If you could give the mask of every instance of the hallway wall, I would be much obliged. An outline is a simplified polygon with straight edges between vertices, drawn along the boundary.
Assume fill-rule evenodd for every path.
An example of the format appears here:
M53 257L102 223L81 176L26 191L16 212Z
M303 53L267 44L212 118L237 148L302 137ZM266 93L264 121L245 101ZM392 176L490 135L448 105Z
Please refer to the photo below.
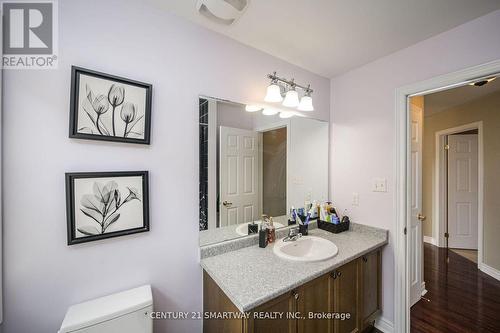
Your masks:
M433 234L433 210L435 179L435 157L436 153L435 140L435 133L442 130L483 120L484 156L484 220L483 224L484 230L484 248L483 259L484 263L500 271L500 216L500 179L499 175L500 165L500 91L475 100L443 111L424 118L423 179L423 213L427 218L423 225L424 236L438 237Z

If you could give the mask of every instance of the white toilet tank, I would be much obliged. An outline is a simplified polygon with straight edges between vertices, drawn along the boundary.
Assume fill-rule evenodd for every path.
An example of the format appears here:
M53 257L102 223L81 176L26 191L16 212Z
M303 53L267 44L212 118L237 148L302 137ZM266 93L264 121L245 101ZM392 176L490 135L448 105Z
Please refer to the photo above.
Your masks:
M68 333L72 332L79 333L153 333L153 326L150 314L153 310L153 302L150 284L140 287L107 296L74 305L69 308L62 323L59 333Z

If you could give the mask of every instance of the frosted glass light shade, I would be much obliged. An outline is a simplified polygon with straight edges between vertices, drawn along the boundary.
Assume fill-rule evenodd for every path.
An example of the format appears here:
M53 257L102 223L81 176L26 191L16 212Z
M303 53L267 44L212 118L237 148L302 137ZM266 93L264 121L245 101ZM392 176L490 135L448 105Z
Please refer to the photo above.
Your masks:
M248 112L256 112L262 110L262 108L256 105L253 105L249 104L245 106L245 110Z
M285 98L283 102L283 106L290 107L296 107L299 105L299 101L298 94L296 90L289 90L286 94Z
M278 112L278 110L270 108L265 108L262 112L263 115L269 115L267 116L276 115Z
M303 96L300 101L298 108L298 110L303 111L314 111L314 108L312 102L312 98L309 96Z
M266 95L264 99L267 102L281 102L283 99L282 95L281 97L281 92L280 87L276 84L272 84L268 86Z
M294 116L294 113L289 111L282 111L281 113L280 111L279 117L283 119L290 118Z

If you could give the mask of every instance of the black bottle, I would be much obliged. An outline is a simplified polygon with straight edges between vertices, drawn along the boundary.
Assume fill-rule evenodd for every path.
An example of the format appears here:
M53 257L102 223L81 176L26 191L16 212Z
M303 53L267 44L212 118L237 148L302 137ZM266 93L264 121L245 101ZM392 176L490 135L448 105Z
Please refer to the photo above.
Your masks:
M267 228L263 228L262 226L264 223L262 222L260 227L259 234L259 247L261 248L265 248L267 245Z

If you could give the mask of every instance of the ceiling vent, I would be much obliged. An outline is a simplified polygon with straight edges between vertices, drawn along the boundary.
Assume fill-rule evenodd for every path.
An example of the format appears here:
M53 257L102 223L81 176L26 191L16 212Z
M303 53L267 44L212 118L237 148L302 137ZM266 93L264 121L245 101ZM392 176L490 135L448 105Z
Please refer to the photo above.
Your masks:
M237 21L241 16L247 8L249 0L198 0L197 5L197 9L199 13L214 22L225 25L230 25Z

